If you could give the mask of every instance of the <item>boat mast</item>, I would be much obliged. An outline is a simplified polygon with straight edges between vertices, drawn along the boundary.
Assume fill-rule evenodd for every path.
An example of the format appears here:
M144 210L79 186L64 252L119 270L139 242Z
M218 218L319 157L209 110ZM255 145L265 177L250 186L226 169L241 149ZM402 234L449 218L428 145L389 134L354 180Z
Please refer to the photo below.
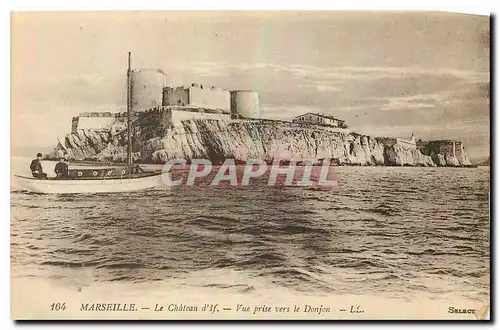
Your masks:
M131 75L131 52L128 52L128 59L127 82L127 141L127 161L129 176L130 176L131 167L132 163L132 135L131 128L132 130L131 119L131 101L132 96Z

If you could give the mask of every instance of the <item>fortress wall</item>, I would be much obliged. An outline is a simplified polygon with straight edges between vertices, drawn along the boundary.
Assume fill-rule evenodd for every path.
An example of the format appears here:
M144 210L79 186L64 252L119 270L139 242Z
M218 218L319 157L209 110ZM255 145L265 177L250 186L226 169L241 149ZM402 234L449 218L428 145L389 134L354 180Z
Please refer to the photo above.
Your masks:
M444 155L455 156L455 142L451 141L442 141L441 143L440 141L439 152L440 153Z
M226 121L230 119L230 115L221 113L211 113L191 111L181 110L175 110L171 109L167 110L171 113L170 119L173 127L182 127L182 121L190 119L207 119L222 120L226 120Z
M439 154L440 152L440 145L439 141L422 141L417 143L417 147L424 155L428 155Z
M165 106L164 109L167 109L181 111L195 112L200 113L224 114L230 115L230 112L224 109L211 109L202 107L186 106Z
M229 111L230 109L230 92L225 90L203 87L205 88L194 87L190 87L190 96L189 105L197 107L202 107L216 109L223 109Z
M219 111L200 108L179 107L169 106L163 106L150 109L138 114L138 120L136 124L141 130L142 139L148 139L160 135L166 134L167 130L174 128L182 128L184 120L201 119L223 120L226 121L230 119L230 114ZM211 111L206 113L205 110Z
M464 155L463 146L460 141L448 140L436 140L434 141L421 141L417 143L418 150L419 150L425 155L434 155L441 154L444 156L457 157L461 157Z
M416 148L422 152L426 152L425 151L428 145L428 141L417 141L416 144Z
M78 121L78 129L88 129L101 130L105 129L114 123L115 123L116 119L115 117L80 117Z
M106 130L118 120L125 117L125 114L108 112L85 112L80 114L77 116L72 118L72 125L71 132L74 133L78 130L81 129Z
M210 87L201 87L201 85L184 87L171 88L173 87L167 87L163 89L163 106L176 106L197 107L211 109L222 109L229 112L230 110L230 95L229 91L219 89Z
M462 157L464 153L463 150L464 149L462 143L458 141L456 141L455 144L455 153L456 157Z
M347 135L351 133L351 130L349 129L340 128L325 124L307 123L297 122L275 119L266 119L262 118L256 119L249 118L245 119L237 119L231 118L231 123L253 123L257 125L275 125L277 129L292 129L290 128L298 129L306 131L314 131L319 129L323 130L337 133L341 133Z
M167 87L163 89L163 106L185 106L189 104L189 89L187 88L179 87L175 88L169 87Z
M376 138L377 142L384 144L384 146L389 147L393 147L396 145L403 147L403 149L410 150L416 150L418 146L414 142L398 138L386 137L380 137Z

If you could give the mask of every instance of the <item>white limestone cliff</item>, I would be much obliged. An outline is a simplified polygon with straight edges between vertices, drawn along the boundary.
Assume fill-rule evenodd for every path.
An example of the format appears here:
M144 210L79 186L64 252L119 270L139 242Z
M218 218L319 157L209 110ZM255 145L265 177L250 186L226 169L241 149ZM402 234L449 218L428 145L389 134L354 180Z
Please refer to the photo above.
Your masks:
M263 120L239 121L201 119L190 119L182 122L181 126L174 128L167 127L162 123L151 121L146 124L136 124L134 137L133 158L138 161L148 163L163 163L176 158L191 159L204 158L216 163L228 158L243 162L249 159L262 159L271 163L274 159L287 160L312 160L331 159L332 164L343 165L374 166L458 166L471 165L466 156L458 158L440 154L430 156L424 155L418 150L412 150L399 145L385 145L372 137L323 126L309 125L301 125L288 122ZM126 138L123 130L111 130L107 132L98 132L90 130L79 130L60 140L55 150L49 157L56 157L57 153L65 153L70 159L77 160L92 159L102 161L126 161Z

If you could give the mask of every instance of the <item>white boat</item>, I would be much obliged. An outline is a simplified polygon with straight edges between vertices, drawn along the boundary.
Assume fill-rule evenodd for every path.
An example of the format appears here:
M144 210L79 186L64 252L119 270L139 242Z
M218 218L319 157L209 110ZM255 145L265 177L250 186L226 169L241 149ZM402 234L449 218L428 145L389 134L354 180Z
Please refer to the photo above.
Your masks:
M162 175L162 171L144 171L137 165L132 164L131 112L131 86L130 51L128 57L127 84L127 135L128 139L127 144L127 164L120 167L104 167L102 166L90 168L70 169L65 178L47 178L43 179L18 175L14 175L18 187L22 190L38 193L49 194L101 193L113 193L138 191L155 187L163 186Z
M96 193L108 193L129 192L138 191L161 186L162 184L161 173L157 172L153 172L136 177L130 177L102 179L58 179L54 178L44 179L38 179L19 175L15 175L16 185L21 190L37 193L48 194L61 194Z

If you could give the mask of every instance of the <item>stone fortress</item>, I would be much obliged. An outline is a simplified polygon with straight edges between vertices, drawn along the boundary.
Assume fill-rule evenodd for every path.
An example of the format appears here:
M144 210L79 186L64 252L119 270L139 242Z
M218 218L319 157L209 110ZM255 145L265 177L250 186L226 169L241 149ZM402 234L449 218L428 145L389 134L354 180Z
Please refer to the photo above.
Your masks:
M170 127L179 127L182 121L190 119L214 119L219 120L242 119L256 119L260 118L259 97L259 92L248 90L227 90L211 86L194 83L188 86L171 87L166 84L166 74L161 70L132 70L131 81L131 87L132 97L131 108L133 116L139 117L141 113L147 113L154 111L161 110ZM107 130L111 127L119 125L127 119L124 113L99 112L86 112L72 118L72 134L80 129Z
M319 130L343 141L347 162L339 161L348 164L374 164L420 166L466 166L470 165L461 142L453 140L416 141L414 135L409 139L390 137L362 138L362 134L351 132L344 120L328 115L310 112L294 117L291 121L264 119L260 117L259 92L249 90L231 90L195 83L185 86L168 86L166 74L161 70L152 70L136 69L131 71L131 111L133 119L140 131L140 140L149 144L161 137L174 136L180 134L199 134L199 130L188 128L204 125L205 120L216 120L218 129L226 130L230 127L243 127L247 129L249 124L256 130L267 129L266 134L270 134L273 129L278 134L301 131L314 137ZM67 152L72 150L72 141L82 145L86 143L79 138L88 139L95 138L95 134L105 134L111 133L111 137L115 136L126 129L126 113L100 112L84 112L73 118L71 134L63 140L59 140L58 149ZM155 142L154 148L171 148L166 142L159 145ZM334 143L333 148L341 148L335 141L328 140L323 142L327 144ZM83 158L90 156L89 152L77 152L73 150ZM90 153L99 154L103 151L95 150L89 147ZM383 148L370 157L373 148ZM361 151L357 152L353 144L360 144ZM158 152L149 156L157 159ZM295 149L290 144L285 149ZM271 141L263 141L263 143L275 143ZM300 149L293 152L300 154ZM141 149L141 145L134 148Z

